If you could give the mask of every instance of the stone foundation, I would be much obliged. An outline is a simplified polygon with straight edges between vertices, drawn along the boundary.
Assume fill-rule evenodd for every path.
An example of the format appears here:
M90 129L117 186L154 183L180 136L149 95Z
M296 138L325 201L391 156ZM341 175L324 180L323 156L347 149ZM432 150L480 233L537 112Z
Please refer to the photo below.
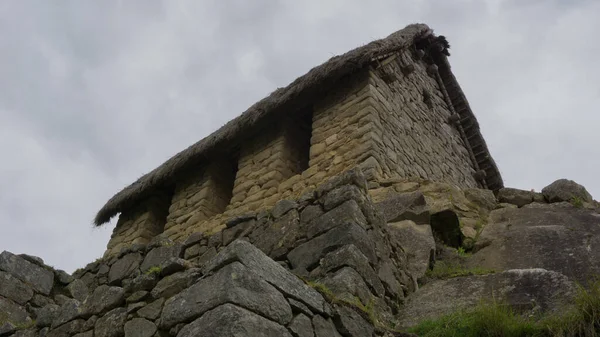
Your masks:
M121 214L115 228L107 245L107 249L104 255L106 256L117 253L122 249L134 244L146 244L159 234L163 233L164 229L170 201L166 194L159 194L147 199L139 205L128 212Z
M436 79L428 74L426 62L414 59L410 51L404 51L338 81L337 87L301 107L293 107L289 114L240 139L218 158L208 158L209 167L196 171L189 171L176 181L174 193L166 223L164 235L174 241L182 240L194 232L215 233L223 229L228 218L271 208L278 200L296 198L317 187L327 179L357 166L362 169L369 183L369 188L378 188L382 181L393 179L418 178L445 182L463 188L481 187L474 177L475 167L460 133L449 121L451 110ZM114 242L133 243L133 237L116 238L136 231L125 229L126 223L115 235ZM113 243L109 248L111 255L123 247Z

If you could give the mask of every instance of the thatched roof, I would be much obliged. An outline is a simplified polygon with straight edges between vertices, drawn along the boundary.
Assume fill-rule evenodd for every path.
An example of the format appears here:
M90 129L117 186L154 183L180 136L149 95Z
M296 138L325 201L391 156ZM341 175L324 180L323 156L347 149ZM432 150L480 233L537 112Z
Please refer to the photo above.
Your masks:
M94 223L98 226L109 221L113 216L133 206L139 201L149 196L158 189L172 184L173 178L193 163L201 163L208 152L225 144L230 143L265 120L279 114L284 114L288 105L303 99L334 85L337 80L363 68L374 60L406 48L412 45L415 40L431 35L432 31L426 24L412 24L392 34L385 38L377 40L338 56L333 57L326 62L312 69L306 74L298 78L286 87L278 89L265 98L256 103L236 118L230 121L210 135L177 154L155 169L144 175L112 197L100 210L95 217Z

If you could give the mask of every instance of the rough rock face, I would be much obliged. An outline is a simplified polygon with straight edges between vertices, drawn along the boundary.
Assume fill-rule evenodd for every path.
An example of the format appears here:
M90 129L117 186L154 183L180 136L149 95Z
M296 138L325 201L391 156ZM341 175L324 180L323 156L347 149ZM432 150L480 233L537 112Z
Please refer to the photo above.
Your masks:
M496 274L460 277L429 283L422 287L408 299L402 311L400 325L406 327L412 326L425 319L430 319L454 312L461 309L465 309L475 306L482 300L488 300L494 298L504 300L513 307L526 311L542 311L547 312L564 310L564 305L574 294L574 285L568 278L559 273L542 269L515 269Z
M569 202L573 201L574 199L578 199L583 202L592 202L593 198L584 187L571 180L565 179L559 179L542 189L542 193L547 200L552 203L556 202L560 202L564 201Z
M469 262L471 266L477 266L496 270L542 268L559 272L574 280L586 283L589 277L600 273L600 214L592 211L577 208L571 205L549 204L532 204L526 207L513 209L507 208L493 211L490 217L490 222L483 230L475 247L476 251Z

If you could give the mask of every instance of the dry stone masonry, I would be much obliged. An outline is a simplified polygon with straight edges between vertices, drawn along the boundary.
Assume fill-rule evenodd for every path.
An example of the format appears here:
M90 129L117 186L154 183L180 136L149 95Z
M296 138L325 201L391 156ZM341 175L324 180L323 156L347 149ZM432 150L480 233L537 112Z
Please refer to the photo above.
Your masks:
M367 177L369 189L378 189L384 181L391 179L419 178L448 183L460 188L483 188L495 191L503 187L501 177L480 133L476 119L448 65L445 37L435 37L427 25L411 25L387 37L334 58L315 68L286 87L278 90L211 135L181 152L116 195L101 209L96 218L97 225L107 222L113 215L121 214L104 256L117 254L128 245L147 242L160 233L174 241L182 241L195 232L214 234L224 229L228 218L268 209L283 199L294 199L317 187L329 178L359 166ZM150 216L144 209L153 209Z

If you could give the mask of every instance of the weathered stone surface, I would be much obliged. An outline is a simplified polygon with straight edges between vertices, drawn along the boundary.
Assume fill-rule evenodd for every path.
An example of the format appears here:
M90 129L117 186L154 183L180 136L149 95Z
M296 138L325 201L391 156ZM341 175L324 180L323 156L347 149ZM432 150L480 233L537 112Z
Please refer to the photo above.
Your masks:
M350 300L354 299L356 297L360 299L362 303L366 305L370 302L372 295L364 280L362 278L355 270L349 267L344 267L330 275L329 275L324 279L320 281L338 297Z
M214 271L226 264L235 261L240 262L288 297L294 298L306 304L313 310L317 312L322 312L325 302L323 298L317 291L310 287L267 256L262 252L251 244L242 240L236 240L220 252L205 268L206 273Z
M3 296L19 304L23 305L33 298L34 293L32 289L27 285L21 281L10 274L2 271L0 271L0 296Z
M216 306L227 303L233 303L258 313L284 325L290 322L292 315L291 308L283 296L272 286L259 277L256 272L238 262L234 262L224 267L208 278L202 279L192 286L166 301L161 317L161 327L170 327L178 323L188 321L197 317Z
M498 201L502 203L507 203L515 205L519 207L529 204L533 202L533 192L529 191L512 188L501 188L498 193Z
M148 304L142 308L137 311L137 314L139 317L146 318L150 320L155 320L159 318L161 313L163 304L164 304L165 300L164 298L160 298Z
M547 186L542 189L542 193L547 200L552 203L564 201L569 202L573 201L574 199L578 199L583 202L592 202L593 198L592 197L585 187L571 180L565 179L559 179Z
M573 297L573 284L562 274L542 269L518 269L495 274L460 277L444 280L439 280L428 283L409 296L400 314L399 326L404 327L412 326L425 319L432 319L459 310L475 306L482 300L504 300L518 311L530 310L537 306L544 312L558 312L563 311L565 302Z
M292 210L274 221L270 222L263 220L256 226L252 233L250 233L249 238L253 245L269 256L273 256L273 251L279 248L278 256L282 256L290 249L290 245L295 242L302 231L299 227L299 216L297 210Z
M377 259L375 252L373 243L368 236L364 228L359 225L352 223L347 223L336 227L324 234L314 238L292 250L287 256L293 268L302 268L307 269L316 266L322 256L329 251L346 244L353 244L368 258L371 263L376 263Z
M152 337L156 333L157 329L156 325L154 323L143 318L135 318L125 323L124 332L125 337Z
M135 292L126 298L126 303L134 303L140 301L144 299L148 296L149 292L147 291L141 290Z
M94 331L92 330L84 332L80 333L79 333L73 336L74 337L94 337Z
M3 336L8 335L16 331L17 327L16 325L10 322L0 322L0 336Z
M44 296L40 294L35 294L29 302L32 305L36 307L40 307L40 308L48 304L53 304L55 303L51 298Z
M310 317L314 315L310 309L303 303L292 298L287 299L292 309L292 312L296 314L298 313L302 313Z
M214 257L217 253L217 251L215 247L210 247L203 253L200 256L197 260L196 263L197 266L202 266L205 264Z
M253 228L256 223L256 220L250 220L241 223L233 227L224 229L222 233L223 235L223 245L227 245L236 239L242 236L247 233Z
M194 337L198 336L213 337L257 336L272 337L292 337L286 328L272 321L266 319L250 311L231 304L225 304L207 312L199 318L186 326L179 332L178 337Z
M27 283L35 290L45 295L49 295L54 283L54 274L53 272L28 261L21 257L13 254L7 251L3 251L0 255L0 269L11 274L20 280Z
M185 249L193 245L200 244L205 238L205 233L203 232L194 232L185 240L183 245Z
M125 278L129 276L132 272L138 268L142 260L142 256L138 253L131 253L124 256L118 260L111 267L108 276L108 281L109 285L121 285L121 281Z
M67 296L60 294L58 294L54 296L55 302L60 306L61 306L65 303L71 300L71 298Z
M164 261L160 266L161 271L159 275L164 276L170 275L174 273L182 271L193 266L189 262L181 258L172 257Z
M353 200L358 203L362 204L365 200L364 190L361 190L358 186L354 185L343 185L329 192L320 200L323 205L323 208L328 211L336 207L349 200Z
M308 238L312 238L340 225L345 225L351 223L356 224L366 229L367 227L367 221L359 206L355 200L348 200L335 208L327 212L321 216L309 222L303 230L302 234Z
M353 168L342 173L329 179L325 182L318 186L315 192L316 197L320 198L322 196L336 188L345 185L355 185L361 189L366 190L367 188L367 182L365 178L363 173L360 168Z
M199 244L196 244L192 245L186 249L185 248L184 257L186 259L190 259L199 255L201 246Z
M127 313L125 308L117 308L112 310L107 313L102 317L98 319L95 325L94 333L94 337L117 337L124 336L124 328L126 320Z
M497 200L493 193L494 192L490 190L470 188L463 191L466 198L471 202L489 211L494 210L497 205Z
M328 320L324 319L321 315L315 315L312 320L315 336L316 337L337 337L341 336L336 329L333 323L330 319Z
M323 272L328 272L342 268L340 267L348 266L355 270L364 280L377 296L384 296L384 288L376 273L369 264L368 260L360 250L355 245L351 244L350 245L346 245L335 251L327 254L320 262L320 267Z
M407 254L408 271L416 278L421 278L432 264L435 256L435 242L430 225L418 225L409 220L399 222L389 223L388 228L392 240L397 241Z
M557 204L549 204L543 207L535 208L526 207L515 209L500 209L493 211L490 215L490 222L481 233L475 247L476 251L469 260L469 265L496 270L539 268L561 272L572 280L576 280L585 284L589 281L589 277L600 274L600 215L590 211L576 208L572 206L562 207Z
M229 228L233 227L243 222L244 222L257 219L256 218L256 214L251 213L253 214L246 214L234 217L226 222L226 227Z
M13 323L15 325L23 324L31 320L26 310L22 307L18 305L10 300L0 297L0 323L7 322Z
M50 330L45 337L61 337L72 336L83 331L83 327L86 322L82 319L77 319L64 324L55 329ZM39 337L43 336L41 333Z
M276 219L282 216L292 209L296 208L298 205L295 201L291 200L287 200L283 199L283 200L278 201L272 209L271 212L272 216Z
M28 261L41 267L45 266L44 260L40 257L34 256L27 254L18 254L18 256Z
M194 268L186 271L173 274L161 279L151 292L152 298L168 298L178 293L187 288L191 285L201 276L199 269Z
M84 313L84 309L81 305L80 302L74 299L69 299L63 304L61 306L51 325L52 328L55 328L65 323L73 320L80 317Z
M404 293L402 287L397 277L394 272L395 268L391 262L384 262L379 265L378 276L382 282L387 293L397 298L404 298Z
M131 293L142 290L146 290L149 291L153 289L160 279L156 273L150 273L148 274L142 274L136 277L125 285L126 292Z
M70 295L72 297L82 302L86 299L89 294L89 290L87 286L84 282L79 279L76 279L70 283L66 288Z
M153 249L147 254L142 263L140 267L142 274L152 267L158 267L164 262L173 257L177 258L182 256L183 252L183 247L180 243L176 243L168 246L163 246L157 247Z
M148 303L145 302L135 302L137 303L128 304L127 307L127 313L128 315L133 313L136 312L137 312L137 310L143 307Z
M36 324L37 327L49 327L58 315L59 314L60 306L53 304L48 304L37 311Z
M324 212L321 206L317 204L318 205L309 205L304 208L300 214L300 221L304 223L307 223L316 218L324 214Z
M335 311L334 322L339 332L344 336L361 337L373 337L374 327L354 310L346 306L336 306Z
M28 329L22 330L18 330L10 337L39 337L39 335L36 330L35 328L30 328Z
M378 210L382 213L386 222L398 222L404 220L411 220L418 224L429 224L430 219L430 215L424 195L419 190L414 192L397 194L392 195L375 205Z
M53 273L54 271L55 278L58 282L59 283L63 285L66 285L72 282L74 279L73 277L64 271L62 270L54 270Z
M88 315L92 315L99 314L117 307L125 303L124 291L123 288L117 287L113 287L105 285L101 285L94 289L93 293L87 297L83 304L85 308L85 313Z
M289 326L289 329L295 337L314 337L314 331L312 325L311 319L304 314L300 314L295 316Z

